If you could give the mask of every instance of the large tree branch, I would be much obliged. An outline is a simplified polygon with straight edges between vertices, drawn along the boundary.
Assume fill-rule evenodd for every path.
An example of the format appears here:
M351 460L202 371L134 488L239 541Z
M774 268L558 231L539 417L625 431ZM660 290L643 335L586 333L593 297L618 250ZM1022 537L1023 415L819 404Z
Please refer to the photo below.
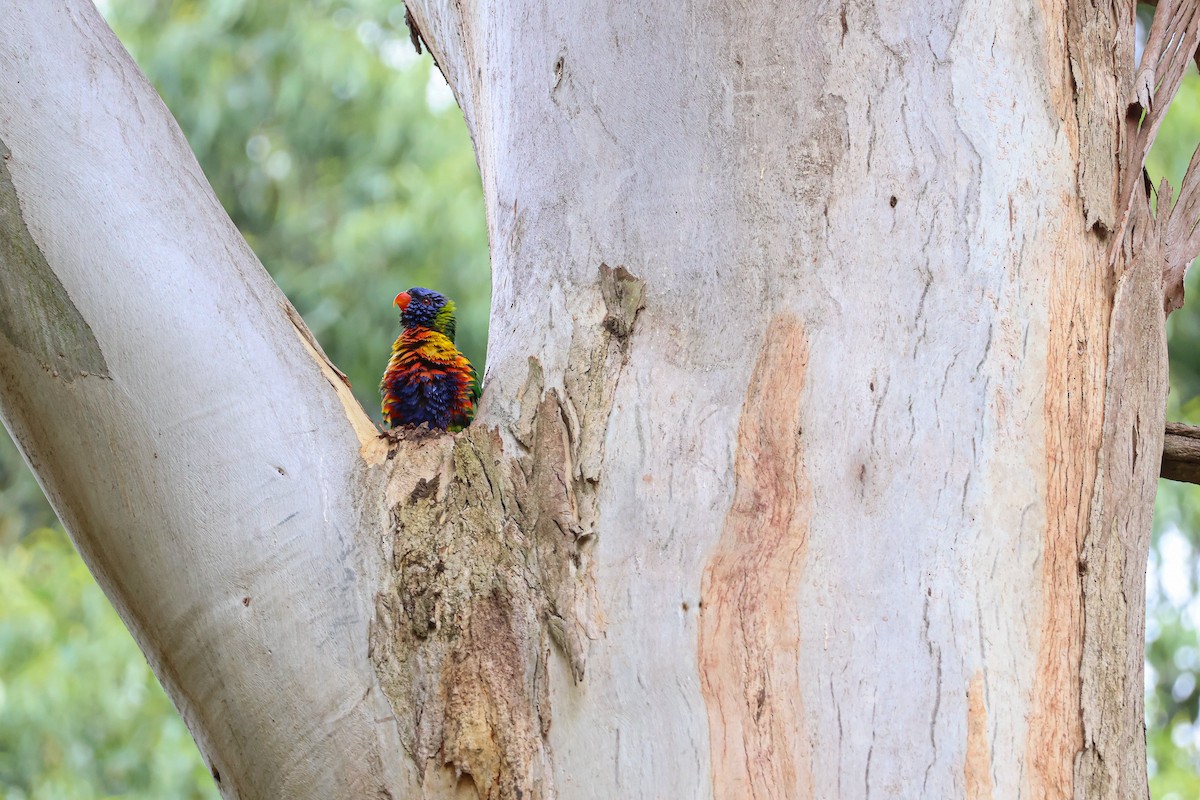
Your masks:
M0 269L0 413L89 566L121 615L193 732L225 797L375 797L410 785L396 730L367 653L371 562L360 555L361 529L386 523L363 512L387 454L371 425L220 206L174 120L89 0L5 4L5 30L0 45Z

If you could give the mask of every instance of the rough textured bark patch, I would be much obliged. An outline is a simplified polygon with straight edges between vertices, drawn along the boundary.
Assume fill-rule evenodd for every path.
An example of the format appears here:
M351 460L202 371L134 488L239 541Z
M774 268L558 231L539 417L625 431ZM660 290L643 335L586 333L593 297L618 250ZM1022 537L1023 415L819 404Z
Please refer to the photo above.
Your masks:
M1162 312L1161 257L1156 236L1136 236L1142 228L1134 227L1134 254L1129 268L1118 279L1110 325L1102 450L1099 455L1091 518L1079 561L1083 595L1082 697L1083 749L1076 762L1076 796L1091 798L1130 798L1146 795L1143 663L1145 612L1145 573L1162 442L1168 386L1166 338Z
M811 795L810 746L804 718L796 656L801 645L796 593L803 570L812 498L803 462L802 435L799 425L807 361L807 344L801 323L791 315L778 315L769 324L747 392L737 438L734 499L717 547L704 572L698 656L703 697L708 710L712 785L715 797L780 798Z
M1114 113L1119 108L1127 65L1120 59L1127 51L1113 44L1115 35L1131 35L1131 27L1117 24L1122 14L1131 17L1133 4L1119 0L1115 2L1071 2L1066 5L1066 42L1070 74L1077 100L1074 105L1078 135L1079 190L1088 229L1098 225L1107 233L1116 227L1117 208L1118 130Z
M1146 795L1141 675L1144 640L1144 570L1163 433L1167 378L1163 309L1169 312L1182 301L1182 272L1200 247L1200 237L1193 230L1200 198L1194 160L1175 206L1165 181L1159 191L1158 216L1152 214L1143 175L1143 161L1200 35L1200 4L1188 0L1159 4L1137 77L1131 83L1133 4L1121 0L1101 4L1068 2L1064 6L1072 92L1052 97L1062 111L1073 105L1078 129L1065 131L1077 143L1082 209L1063 199L1066 244L1059 243L1051 281L1045 400L1047 474L1040 643L1027 745L1030 793L1035 797L1129 798ZM1091 234L1109 232L1107 238L1071 230L1071 220L1081 217ZM1111 216L1106 204L1117 187Z
M402 442L405 480L414 481L392 507L393 533L383 542L395 581L378 593L370 649L383 688L400 722L403 745L426 776L448 764L457 776L470 776L480 797L550 797L549 753L541 734L549 724L545 695L547 641L541 619L545 607L537 571L523 559L530 542L523 534L522 490L494 432L472 427L461 436Z
M1110 389L1110 303L1115 284L1106 235L1122 229L1125 217L1115 205L1120 164L1114 160L1122 116L1120 68L1127 56L1132 6L1122 1L1097 5L1073 2L1041 4L1049 32L1062 25L1063 43L1047 40L1051 59L1060 58L1069 80L1051 90L1051 97L1080 167L1080 195L1061 197L1061 229L1049 248L1048 335L1043 406L1045 461L1044 527L1041 562L1041 603L1037 660L1030 700L1033 705L1025 745L1027 790L1032 797L1060 798L1076 795L1078 756L1084 748L1084 714L1103 701L1088 693L1084 645L1085 619L1105 607L1105 599L1084 593L1085 543L1100 523L1093 515L1095 496L1104 492L1096 480L1102 473L1097 454L1105 443L1105 396Z
M1055 259L1050 287L1049 330L1044 406L1046 463L1045 520L1042 560L1042 598L1038 656L1032 698L1035 710L1030 720L1026 752L1033 797L1071 797L1074 759L1082 746L1080 678L1083 602L1080 574L1080 556L1090 520L1092 498L1097 472L1096 454L1102 444L1103 392L1107 363L1108 331L1105 299L1109 293L1108 272L1101 249L1073 246L1067 238L1048 256ZM1064 215L1076 215L1082 224L1082 209L1064 197Z
M532 497L537 498L528 521L540 549L538 562L548 575L548 624L553 639L567 658L576 682L583 680L586 667L586 641L597 636L591 608L594 602L590 575L605 434L616 387L628 356L629 338L645 301L644 283L622 266L613 268L601 262L597 275L603 313L594 324L577 327L573 333L561 388L549 386L541 364L531 358L528 376L520 391L520 416L510 428L513 439L525 452L521 467Z
M1155 212L1150 209L1150 191L1144 171L1145 160L1168 109L1181 84L1185 70L1200 45L1200 4L1194 0L1172 0L1158 4L1137 75L1125 90L1125 110L1120 151L1119 236L1112 238L1109 254L1115 266L1131 257L1156 259L1160 269L1163 307L1167 315L1183 305L1185 272L1200 253L1200 232L1196 224L1200 211L1200 147L1194 154L1185 173L1176 202L1172 202L1172 189L1164 178L1159 187ZM1132 34L1132 22L1122 28L1125 38ZM1121 39L1127 59L1131 48ZM1129 15L1133 8L1121 5Z
M399 720L405 748L430 784L446 784L445 766L458 778L468 777L480 798L553 798L556 794L547 734L551 721L548 694L551 641L558 646L576 683L585 679L588 640L593 637L590 550L594 543L595 498L603 460L603 433L630 334L643 301L642 283L623 268L600 267L599 287L606 311L595 325L578 330L563 387L548 387L542 364L531 358L527 380L521 390L522 412L511 428L520 453L506 454L498 432L476 425L456 437L417 433L401 439L391 457L398 465L387 491L393 532L381 544L391 569L378 596L369 649L383 688Z
M1182 303L1184 271L1200 250L1200 236L1194 229L1200 203L1200 176L1194 156L1176 204L1165 180L1160 186L1156 214L1151 212L1148 188L1143 178L1143 162L1200 38L1200 2L1181 0L1159 4L1134 85L1123 87L1124 112L1120 153L1119 234L1107 247L1114 285L1108 340L1102 444L1099 449L1090 518L1078 561L1083 610L1080 673L1082 741L1073 772L1075 797L1128 798L1147 795L1142 681L1144 636L1145 568L1163 435L1168 379L1164 316ZM1132 6L1115 2L1119 62L1131 62Z

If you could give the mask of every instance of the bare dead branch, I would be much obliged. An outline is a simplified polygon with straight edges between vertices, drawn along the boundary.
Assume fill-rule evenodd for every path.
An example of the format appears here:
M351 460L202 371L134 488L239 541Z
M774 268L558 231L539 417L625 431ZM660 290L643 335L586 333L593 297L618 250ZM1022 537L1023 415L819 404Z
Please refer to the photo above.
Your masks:
M1171 480L1196 484L1200 484L1200 426L1194 426L1181 423L1167 422L1160 472L1161 477Z
M1169 313L1182 305L1184 276L1188 267L1200 252L1200 228L1196 225L1200 217L1200 147L1198 147L1189 164L1182 182L1179 197L1170 209L1166 222L1166 235L1163 242L1164 251L1163 282L1165 301L1165 310ZM1160 198L1160 219L1164 212L1164 200Z

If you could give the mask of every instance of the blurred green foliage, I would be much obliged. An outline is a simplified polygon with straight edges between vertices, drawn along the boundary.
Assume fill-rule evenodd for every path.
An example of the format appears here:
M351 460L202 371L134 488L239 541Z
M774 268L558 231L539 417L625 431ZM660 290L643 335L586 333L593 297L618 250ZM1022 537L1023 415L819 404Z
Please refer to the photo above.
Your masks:
M333 360L350 376L361 403L378 419L376 384L397 326L390 300L398 290L421 284L444 291L460 303L459 342L482 367L490 292L480 182L460 114L427 57L418 58L409 43L401 5L374 0L271 2L267 0L110 0L100 3L108 19L176 115L217 194L264 264L300 310ZM189 736L127 633L70 546L11 442L0 436L0 796L7 799L86 800L90 798L216 798L215 788ZM1163 800L1200 797L1199 599L1200 487L1161 482L1148 581L1147 714L1153 797ZM1170 417L1200 424L1200 313L1191 301L1170 320L1172 386ZM1200 132L1200 81L1191 75L1172 109L1148 165L1154 180L1166 174L1177 187ZM1189 297L1200 291L1200 271L1190 274Z
M214 798L218 795L189 734L109 604L59 527L42 527L0 549L0 584L4 591L0 614L0 795L8 800L71 800L96 797L161 798Z
M378 420L378 382L399 327L391 299L401 290L421 284L453 296L459 307L458 342L482 371L490 293L482 194L471 146L458 107L428 56L417 57L404 24L403 4L380 0L107 0L100 8L176 116L218 197L263 263L300 311L333 361L349 375L360 402ZM0 798L50 800L102 798L217 798L215 787L189 735L126 631L77 557L7 435L0 438Z

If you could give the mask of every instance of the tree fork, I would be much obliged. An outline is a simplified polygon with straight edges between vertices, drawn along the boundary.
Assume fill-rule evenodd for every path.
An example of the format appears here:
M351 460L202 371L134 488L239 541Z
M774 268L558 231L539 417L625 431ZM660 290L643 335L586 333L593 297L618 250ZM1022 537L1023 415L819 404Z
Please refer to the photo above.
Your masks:
M450 796L463 775L483 797L775 797L892 788L911 795L1129 798L1145 792L1141 688L1143 568L1166 386L1163 322L1192 242L1193 181L1154 218L1134 177L1179 76L1172 42L1194 43L1194 18L1159 8L1138 90L1131 76L1133 3L852 3L818 12L798 4L645 4L633 15L590 0L485 4L414 0L407 6L460 101L480 161L494 270L487 387L475 426L460 435L382 442L210 193L178 129L88 1L62 0L47 11L12 2L0 48L0 124L10 185L0 186L7 270L52 298L48 314L0 327L0 410L79 548L143 648L230 798ZM60 339L104 370L68 381Z

